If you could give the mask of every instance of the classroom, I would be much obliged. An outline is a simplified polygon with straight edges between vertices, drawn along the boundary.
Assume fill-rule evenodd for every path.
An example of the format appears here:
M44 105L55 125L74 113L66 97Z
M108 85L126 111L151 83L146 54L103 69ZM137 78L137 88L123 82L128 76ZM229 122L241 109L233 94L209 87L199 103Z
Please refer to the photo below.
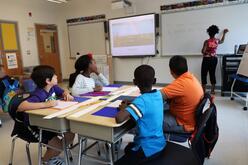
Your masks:
M50 165L54 164L63 165L137 164L158 165L162 164L195 165L244 165L248 164L248 43L248 4L248 0L99 0L0 0L0 139L0 165ZM190 105L193 116L177 108L184 108L190 111ZM44 99L36 96L38 92L48 95ZM174 127L169 124L168 113L175 123ZM141 103L150 108L143 111ZM154 114L153 105L159 110ZM32 140L25 138L30 134ZM176 127L182 131L172 130ZM9 82L6 86L5 79Z

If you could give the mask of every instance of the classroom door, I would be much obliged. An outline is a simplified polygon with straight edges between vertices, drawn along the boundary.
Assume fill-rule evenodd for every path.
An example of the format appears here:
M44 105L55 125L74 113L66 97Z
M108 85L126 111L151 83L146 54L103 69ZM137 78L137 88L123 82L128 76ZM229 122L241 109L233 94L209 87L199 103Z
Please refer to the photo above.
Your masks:
M56 74L58 77L58 82L61 82L62 80L62 75L61 68L59 51L58 40L57 26L55 25L43 25L37 24L35 25L36 29L37 41L38 47L38 51L40 63L42 65L49 65L53 67L54 67Z
M1 21L0 22L0 69L3 70L4 70L5 74L12 76L18 75L22 75L23 74L23 70L21 53L19 43L18 31L17 22Z

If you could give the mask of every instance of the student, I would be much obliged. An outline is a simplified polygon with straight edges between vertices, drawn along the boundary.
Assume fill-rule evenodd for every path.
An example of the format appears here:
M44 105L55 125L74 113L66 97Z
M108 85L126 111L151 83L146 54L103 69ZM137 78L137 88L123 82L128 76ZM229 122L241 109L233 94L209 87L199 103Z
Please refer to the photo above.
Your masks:
M120 123L130 118L136 122L136 134L133 143L129 143L125 149L125 155L119 160L114 164L121 165L133 165L140 164L153 158L159 155L162 151L166 145L166 142L163 133L163 126L162 128L163 120L163 101L162 96L160 92L156 90L152 90L152 84L155 84L156 80L154 77L155 73L154 69L148 65L142 65L135 69L133 83L138 86L142 95L138 97L130 104L125 101L121 104L119 108L120 110L115 118L117 123Z
M102 90L102 86L108 85L109 83L107 79L105 78L103 74L99 73L95 60L93 59L91 54L86 54L88 55L84 55L78 58L75 64L75 66L76 72L70 75L69 84L70 85L72 85L72 90L71 88L72 95L77 96L90 92L96 91L100 91Z
M221 39L214 38L217 33L219 33L219 29L216 25L212 25L207 29L207 33L209 34L209 39L205 40L202 50L203 58L201 70L201 75L202 87L205 93L207 81L207 74L209 71L211 86L211 94L215 94L215 87L216 81L215 72L218 60L217 57L216 52L218 45L218 44L222 44L224 42L226 33L228 32L228 29L224 29L223 34Z
M55 74L55 69L50 66L45 65L41 65L34 68L31 77L37 86L36 90L24 101L20 104L17 111L22 112L35 109L47 108L55 106L57 102L56 98L59 97L63 98L65 100L73 100L73 97L66 91L57 86L57 77ZM62 148L62 141L58 138L56 133L51 132L47 131L43 131L42 133L43 135L42 140L43 138L43 143L45 143L57 148ZM57 157L60 153L59 151L51 149L52 148L47 148L47 150L45 154L44 153L43 161L50 165L51 164L63 164L63 160L61 158ZM74 134L70 133L66 133L68 134L65 134L66 142L68 142L68 145L72 143L74 138ZM37 127L32 127L37 134L39 131Z
M198 104L203 96L203 91L201 85L197 79L188 70L187 61L185 57L179 56L174 56L169 60L170 74L176 79L172 83L161 89L162 97L169 102L169 111L165 111L164 118L164 132L175 132L180 133L189 132L193 132L195 127L196 122L195 117L195 112Z

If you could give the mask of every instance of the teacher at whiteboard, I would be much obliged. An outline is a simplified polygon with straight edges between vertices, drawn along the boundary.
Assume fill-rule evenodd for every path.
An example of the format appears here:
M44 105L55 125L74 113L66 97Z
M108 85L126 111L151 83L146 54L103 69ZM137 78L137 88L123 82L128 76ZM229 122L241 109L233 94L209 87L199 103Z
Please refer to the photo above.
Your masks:
M209 71L211 86L211 94L215 94L215 90L216 78L215 73L218 60L217 57L216 52L218 45L223 43L225 39L225 36L228 31L228 29L224 29L221 39L214 38L217 33L219 33L219 29L218 26L214 25L212 25L207 29L207 33L209 34L209 39L205 40L202 50L203 58L201 69L201 77L202 85L204 93L205 93L207 81L207 75Z

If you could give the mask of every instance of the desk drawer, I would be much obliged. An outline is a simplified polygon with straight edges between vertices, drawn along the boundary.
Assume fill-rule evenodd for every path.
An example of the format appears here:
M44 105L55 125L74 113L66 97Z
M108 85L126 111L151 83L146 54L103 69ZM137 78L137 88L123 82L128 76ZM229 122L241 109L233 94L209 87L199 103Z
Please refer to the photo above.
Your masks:
M53 130L59 132L66 132L70 130L70 128L69 121L64 118L59 118L47 119L43 119L43 116L37 115L29 114L30 125L32 125L47 129Z

